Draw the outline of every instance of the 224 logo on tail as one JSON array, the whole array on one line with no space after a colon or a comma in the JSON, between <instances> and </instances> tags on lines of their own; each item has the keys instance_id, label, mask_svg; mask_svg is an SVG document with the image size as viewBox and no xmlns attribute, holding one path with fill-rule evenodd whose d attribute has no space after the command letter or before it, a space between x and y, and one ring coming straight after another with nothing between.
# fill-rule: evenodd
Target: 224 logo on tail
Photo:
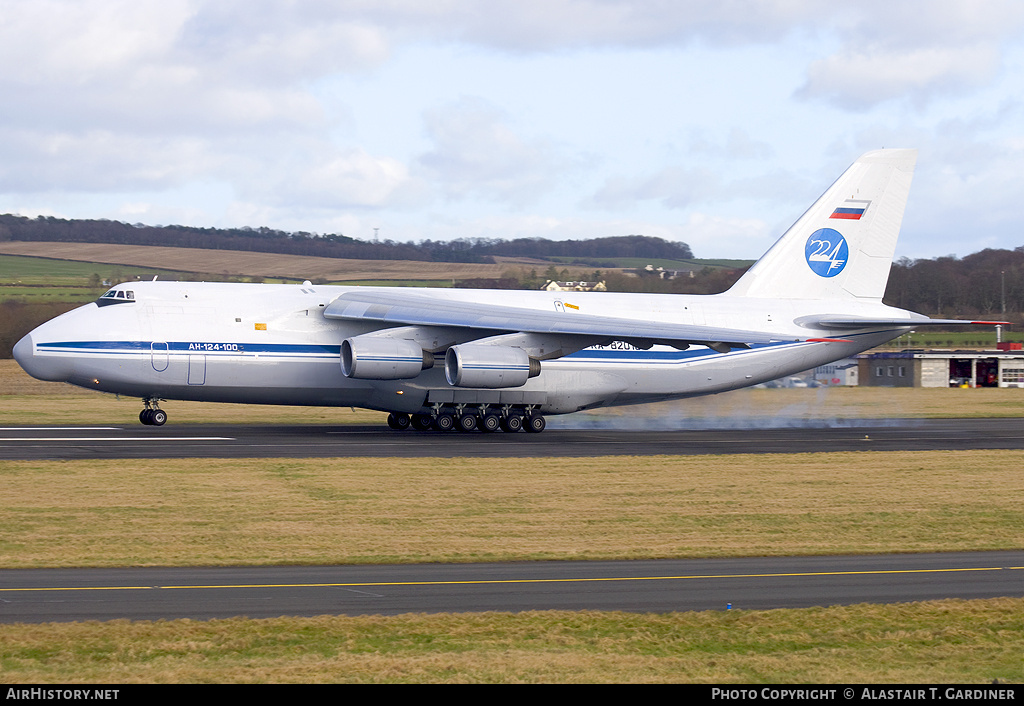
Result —
<instances>
[{"instance_id":1,"label":"224 logo on tail","mask_svg":"<svg viewBox=\"0 0 1024 706\"><path fill-rule=\"evenodd\" d=\"M823 228L816 231L809 236L805 248L805 258L810 268L818 275L822 277L832 277L838 275L844 268L848 260L849 250L846 240L838 231L828 228Z\"/></svg>"}]
</instances>

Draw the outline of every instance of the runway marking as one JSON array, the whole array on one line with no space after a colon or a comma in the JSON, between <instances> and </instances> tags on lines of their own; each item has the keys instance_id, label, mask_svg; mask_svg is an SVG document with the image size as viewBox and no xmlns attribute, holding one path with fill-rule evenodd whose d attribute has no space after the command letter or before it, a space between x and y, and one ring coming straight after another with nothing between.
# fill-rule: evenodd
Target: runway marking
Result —
<instances>
[{"instance_id":1,"label":"runway marking","mask_svg":"<svg viewBox=\"0 0 1024 706\"><path fill-rule=\"evenodd\" d=\"M88 430L120 430L120 427L99 426L93 427L69 426L70 427L48 426L41 427L0 427L0 432L21 431L56 431L79 430L83 431Z\"/></svg>"},{"instance_id":2,"label":"runway marking","mask_svg":"<svg viewBox=\"0 0 1024 706\"><path fill-rule=\"evenodd\" d=\"M124 441L206 441L237 440L232 437L0 437L0 442L22 441L49 442L67 441L76 442Z\"/></svg>"},{"instance_id":3,"label":"runway marking","mask_svg":"<svg viewBox=\"0 0 1024 706\"><path fill-rule=\"evenodd\" d=\"M279 588L316 588L335 587L344 588L402 586L486 585L605 582L760 578L809 577L871 575L924 574L1024 570L1024 566L982 567L927 569L843 571L823 572L804 572L749 574L706 574L662 576L567 578L533 579L504 579L380 582L312 583L178 585L138 586L104 586L0 588L0 593L44 591L149 590L214 589Z\"/></svg>"}]
</instances>

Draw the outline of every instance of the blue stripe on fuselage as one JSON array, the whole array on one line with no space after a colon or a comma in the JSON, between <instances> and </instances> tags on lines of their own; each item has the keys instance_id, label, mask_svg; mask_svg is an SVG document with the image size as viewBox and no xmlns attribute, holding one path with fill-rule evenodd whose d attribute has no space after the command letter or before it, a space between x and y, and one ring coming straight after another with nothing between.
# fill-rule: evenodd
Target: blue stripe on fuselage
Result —
<instances>
[{"instance_id":1,"label":"blue stripe on fuselage","mask_svg":"<svg viewBox=\"0 0 1024 706\"><path fill-rule=\"evenodd\" d=\"M109 341L61 341L36 344L37 351L44 353L90 353L102 355L197 354L232 356L254 355L287 357L292 356L335 358L340 356L340 346L325 344L299 344L208 341L185 342ZM735 349L729 353L720 353L712 349L698 346L685 350L599 349L584 349L558 359L573 363L657 364L667 365L724 355L734 355L781 346L810 345L806 343L778 342L767 344L753 344L750 349Z\"/></svg>"},{"instance_id":2,"label":"blue stripe on fuselage","mask_svg":"<svg viewBox=\"0 0 1024 706\"><path fill-rule=\"evenodd\" d=\"M250 353L271 354L301 354L340 355L340 345L299 344L236 343L219 341L182 342L104 341L66 341L58 342L36 343L37 350L48 352L93 352L117 354L131 354L155 352L163 354L169 352L224 354Z\"/></svg>"}]
</instances>

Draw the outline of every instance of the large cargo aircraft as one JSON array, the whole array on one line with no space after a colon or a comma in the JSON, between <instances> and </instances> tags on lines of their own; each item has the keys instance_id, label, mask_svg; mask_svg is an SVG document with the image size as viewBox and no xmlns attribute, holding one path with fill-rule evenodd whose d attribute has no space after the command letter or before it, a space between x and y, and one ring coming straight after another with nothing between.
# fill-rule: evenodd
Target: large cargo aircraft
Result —
<instances>
[{"instance_id":1,"label":"large cargo aircraft","mask_svg":"<svg viewBox=\"0 0 1024 706\"><path fill-rule=\"evenodd\" d=\"M15 344L14 356L30 376L143 399L141 423L160 426L167 421L163 400L362 407L389 412L388 423L393 429L543 431L546 416L593 408L713 394L772 380L858 353L922 326L973 322L932 319L881 303L916 162L916 150L892 149L869 152L856 161L731 289L719 295L669 295L332 286L204 283L151 281L118 284L93 302L41 325Z\"/></svg>"}]
</instances>

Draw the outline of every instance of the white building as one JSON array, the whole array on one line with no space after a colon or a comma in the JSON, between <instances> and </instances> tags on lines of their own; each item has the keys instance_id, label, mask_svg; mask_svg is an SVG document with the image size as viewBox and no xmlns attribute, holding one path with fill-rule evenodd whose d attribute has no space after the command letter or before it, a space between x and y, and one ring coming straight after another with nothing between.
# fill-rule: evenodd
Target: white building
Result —
<instances>
[{"instance_id":1,"label":"white building","mask_svg":"<svg viewBox=\"0 0 1024 706\"><path fill-rule=\"evenodd\" d=\"M579 292L586 291L606 291L606 286L604 281L595 282L575 281L562 282L554 281L549 281L541 289L548 291L575 291Z\"/></svg>"},{"instance_id":2,"label":"white building","mask_svg":"<svg viewBox=\"0 0 1024 706\"><path fill-rule=\"evenodd\" d=\"M816 367L813 372L813 378L819 385L828 386L857 386L859 382L859 364L856 358L846 358L828 364Z\"/></svg>"}]
</instances>

